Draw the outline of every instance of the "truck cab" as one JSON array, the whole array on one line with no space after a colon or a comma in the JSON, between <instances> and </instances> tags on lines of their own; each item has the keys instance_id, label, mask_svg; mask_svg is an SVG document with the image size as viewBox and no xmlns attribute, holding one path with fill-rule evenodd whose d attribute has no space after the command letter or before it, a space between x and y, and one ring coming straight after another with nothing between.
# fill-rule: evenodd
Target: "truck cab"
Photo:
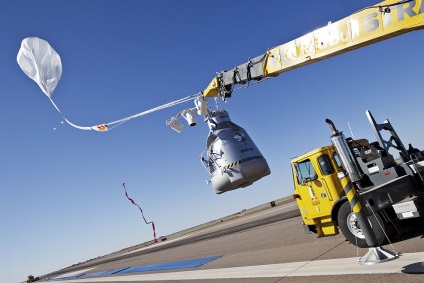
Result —
<instances>
[{"instance_id":1,"label":"truck cab","mask_svg":"<svg viewBox=\"0 0 424 283\"><path fill-rule=\"evenodd\" d=\"M342 167L334 146L326 146L311 151L293 159L291 163L294 183L294 198L296 199L306 231L310 234L310 231L316 232L320 236L334 235L338 233L337 224L331 219L332 209L344 194L343 189L337 174L343 174Z\"/></svg>"},{"instance_id":2,"label":"truck cab","mask_svg":"<svg viewBox=\"0 0 424 283\"><path fill-rule=\"evenodd\" d=\"M354 140L338 133L343 144L343 151L337 142L332 145L318 148L292 159L291 163L294 186L294 192L293 197L296 201L302 218L303 227L306 233L316 233L318 237L334 235L338 234L340 230L347 240L359 247L367 247L368 245L342 185L342 179L349 178L355 189L351 192L356 196L365 216L369 221L379 246L390 238L403 233L405 226L405 219L420 217L424 216L424 152L411 148L407 150L403 145L389 121L385 121L381 124L377 124L368 110L367 115L378 141L370 143L367 139ZM396 160L389 152L390 148L397 150L400 157ZM382 139L381 131L389 131L389 139Z\"/></svg>"}]
</instances>

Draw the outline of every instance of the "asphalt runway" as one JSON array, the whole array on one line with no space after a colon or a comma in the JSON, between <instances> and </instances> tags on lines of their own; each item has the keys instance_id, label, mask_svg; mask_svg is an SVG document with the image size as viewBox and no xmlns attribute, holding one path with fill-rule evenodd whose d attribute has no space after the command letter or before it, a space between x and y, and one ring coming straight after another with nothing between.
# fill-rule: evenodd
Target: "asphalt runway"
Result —
<instances>
[{"instance_id":1,"label":"asphalt runway","mask_svg":"<svg viewBox=\"0 0 424 283\"><path fill-rule=\"evenodd\" d=\"M206 283L213 282L267 282L310 282L312 278L326 282L356 282L360 281L373 282L424 282L424 227L422 220L413 222L415 228L383 248L403 254L399 258L385 263L370 265L359 265L357 261L369 250L358 248L346 241L342 234L318 239L315 234L305 234L301 225L301 219L295 203L290 202L285 204L252 214L241 216L197 230L186 231L169 237L166 241L125 250L50 274L40 281L59 282L198 282ZM138 272L131 270L144 270Z\"/></svg>"}]
</instances>

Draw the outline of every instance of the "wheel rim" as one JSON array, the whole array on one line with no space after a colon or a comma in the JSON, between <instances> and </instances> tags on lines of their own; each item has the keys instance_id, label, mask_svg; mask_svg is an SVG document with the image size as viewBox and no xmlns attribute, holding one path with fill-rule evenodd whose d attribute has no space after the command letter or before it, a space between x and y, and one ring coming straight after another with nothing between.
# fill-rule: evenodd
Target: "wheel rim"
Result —
<instances>
[{"instance_id":1,"label":"wheel rim","mask_svg":"<svg viewBox=\"0 0 424 283\"><path fill-rule=\"evenodd\" d=\"M347 218L347 226L350 232L356 237L362 239L366 238L365 237L359 225L355 214L354 213L350 213Z\"/></svg>"}]
</instances>

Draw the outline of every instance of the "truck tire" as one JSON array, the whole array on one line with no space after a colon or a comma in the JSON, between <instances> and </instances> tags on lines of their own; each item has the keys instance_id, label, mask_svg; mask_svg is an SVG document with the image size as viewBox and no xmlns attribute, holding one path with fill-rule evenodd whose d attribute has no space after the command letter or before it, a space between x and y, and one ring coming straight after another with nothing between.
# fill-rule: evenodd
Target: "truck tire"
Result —
<instances>
[{"instance_id":1,"label":"truck tire","mask_svg":"<svg viewBox=\"0 0 424 283\"><path fill-rule=\"evenodd\" d=\"M317 234L317 229L315 225L308 225L308 227L311 233Z\"/></svg>"},{"instance_id":2,"label":"truck tire","mask_svg":"<svg viewBox=\"0 0 424 283\"><path fill-rule=\"evenodd\" d=\"M361 229L356 220L356 215L352 212L351 207L349 202L345 202L340 208L337 215L338 225L342 233L350 243L361 248L369 247L366 241ZM386 223L382 220L378 213L370 216L368 218L377 241L376 246L381 246L386 241L386 237L383 229L390 230Z\"/></svg>"}]
</instances>

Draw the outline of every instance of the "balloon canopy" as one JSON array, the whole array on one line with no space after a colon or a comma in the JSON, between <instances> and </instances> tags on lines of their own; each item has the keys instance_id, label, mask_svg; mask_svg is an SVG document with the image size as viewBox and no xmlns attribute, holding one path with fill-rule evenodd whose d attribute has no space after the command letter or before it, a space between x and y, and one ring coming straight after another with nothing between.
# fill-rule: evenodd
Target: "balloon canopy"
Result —
<instances>
[{"instance_id":1,"label":"balloon canopy","mask_svg":"<svg viewBox=\"0 0 424 283\"><path fill-rule=\"evenodd\" d=\"M23 40L17 56L17 62L25 74L37 83L43 92L44 92L50 99L62 75L62 66L60 57L56 51L52 48L48 42L36 37L30 37Z\"/></svg>"}]
</instances>

